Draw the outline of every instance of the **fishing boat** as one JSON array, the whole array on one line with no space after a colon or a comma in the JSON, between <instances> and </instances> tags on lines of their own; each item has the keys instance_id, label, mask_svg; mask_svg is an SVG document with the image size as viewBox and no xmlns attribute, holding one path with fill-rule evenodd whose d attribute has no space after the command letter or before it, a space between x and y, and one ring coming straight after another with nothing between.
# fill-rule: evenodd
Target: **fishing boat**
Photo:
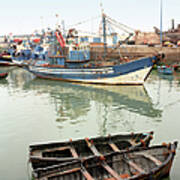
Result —
<instances>
[{"instance_id":1,"label":"fishing boat","mask_svg":"<svg viewBox=\"0 0 180 180\"><path fill-rule=\"evenodd\" d=\"M71 140L67 142L55 142L51 143L39 144L30 145L29 148L30 160L33 168L35 169L37 168L64 162L74 160L80 157L83 158L88 157L93 155L93 151L91 149L90 143L94 143L92 144L97 148L99 153L104 154L112 152L116 150L117 149L133 148L135 147L144 146L144 147L148 146L153 136L153 132L149 132L147 133L139 133L131 134L102 136L88 139L88 138L76 140L74 141Z\"/></svg>"},{"instance_id":2,"label":"fishing boat","mask_svg":"<svg viewBox=\"0 0 180 180\"><path fill-rule=\"evenodd\" d=\"M7 71L6 73L1 73L0 71L0 79L3 79L7 77L8 75Z\"/></svg>"},{"instance_id":3,"label":"fishing boat","mask_svg":"<svg viewBox=\"0 0 180 180\"><path fill-rule=\"evenodd\" d=\"M62 35L60 29L56 30L55 34L60 47L59 48L59 55L55 55L49 56L48 61L37 61L26 66L25 69L32 73L36 76L40 78L66 81L86 83L103 84L111 84L115 85L117 84L138 85L142 85L149 75L153 65L155 63L160 59L160 55L156 55L149 57L144 57L136 59L126 61L125 62L123 58L119 59L115 59L107 58L106 28L106 15L103 13L102 18L103 25L104 53L101 57L102 60L98 62L90 58L90 52L85 50L75 50L71 51L67 54L63 53L65 51L66 47L65 41Z\"/></svg>"},{"instance_id":4,"label":"fishing boat","mask_svg":"<svg viewBox=\"0 0 180 180\"><path fill-rule=\"evenodd\" d=\"M91 180L124 180L122 179L130 180L141 180L150 179L159 180L162 178L169 176L171 168L174 158L176 151L177 146L177 142L172 143L155 146L121 151L119 149L115 149L115 152L107 154L103 156L99 153L95 146L92 143L90 146L95 155L91 157L61 164L57 164L52 166L48 166L43 168L33 169L32 175L35 180L63 180L67 179L76 180L86 180L84 179Z\"/></svg>"},{"instance_id":5,"label":"fishing boat","mask_svg":"<svg viewBox=\"0 0 180 180\"><path fill-rule=\"evenodd\" d=\"M0 54L0 66L12 66L16 64L12 61L12 58L10 54L5 52L5 53Z\"/></svg>"},{"instance_id":6,"label":"fishing boat","mask_svg":"<svg viewBox=\"0 0 180 180\"><path fill-rule=\"evenodd\" d=\"M168 66L162 65L164 66L157 66L158 72L162 74L168 75L172 75L173 73L173 69Z\"/></svg>"}]
</instances>

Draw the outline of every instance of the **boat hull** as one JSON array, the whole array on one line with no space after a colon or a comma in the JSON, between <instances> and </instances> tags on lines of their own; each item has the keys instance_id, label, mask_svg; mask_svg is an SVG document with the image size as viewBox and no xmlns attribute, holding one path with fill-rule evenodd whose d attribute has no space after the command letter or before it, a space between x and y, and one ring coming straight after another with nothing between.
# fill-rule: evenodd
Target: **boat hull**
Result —
<instances>
[{"instance_id":1,"label":"boat hull","mask_svg":"<svg viewBox=\"0 0 180 180\"><path fill-rule=\"evenodd\" d=\"M139 85L143 84L150 72L152 68L154 59L156 58L146 57L148 58L144 58L123 64L111 66L104 67L84 68L59 68L48 66L43 66L29 65L27 69L35 75L40 78L58 80L77 82L85 83L104 84L114 84L112 85L121 84L126 84L131 85L135 84L135 85L139 84Z\"/></svg>"},{"instance_id":2,"label":"boat hull","mask_svg":"<svg viewBox=\"0 0 180 180\"><path fill-rule=\"evenodd\" d=\"M15 65L12 60L11 56L6 57L2 56L0 56L0 66L10 66Z\"/></svg>"},{"instance_id":3,"label":"boat hull","mask_svg":"<svg viewBox=\"0 0 180 180\"><path fill-rule=\"evenodd\" d=\"M32 175L37 180L44 179L48 180L65 179L80 179L97 180L95 179L112 180L118 179L120 180L124 179L129 180L147 180L151 179L158 180L169 175L171 169L175 154L177 146L177 141L172 144L165 145L159 146L153 146L149 148L138 148L131 150L126 150L119 152L115 152L102 156L97 154L94 156L88 158L80 159L76 161L69 162L62 164L58 164L53 166L49 166L42 168L34 169ZM92 144L91 146L92 150L95 149Z\"/></svg>"},{"instance_id":4,"label":"boat hull","mask_svg":"<svg viewBox=\"0 0 180 180\"><path fill-rule=\"evenodd\" d=\"M56 164L60 162L58 161L64 162L71 161L80 157L82 158L86 158L92 156L93 154L90 148L89 147L89 142L93 142L93 145L97 147L100 154L105 154L113 152L116 146L119 150L125 149L127 148L132 149L136 147L148 147L150 142L152 139L153 132L148 132L146 133L137 133L114 135L103 136L92 138L78 139L80 140L61 142L51 142L43 144L38 144L30 145L29 150L31 164L34 169L41 167L47 167L45 166ZM114 145L111 144L116 144Z\"/></svg>"}]
</instances>

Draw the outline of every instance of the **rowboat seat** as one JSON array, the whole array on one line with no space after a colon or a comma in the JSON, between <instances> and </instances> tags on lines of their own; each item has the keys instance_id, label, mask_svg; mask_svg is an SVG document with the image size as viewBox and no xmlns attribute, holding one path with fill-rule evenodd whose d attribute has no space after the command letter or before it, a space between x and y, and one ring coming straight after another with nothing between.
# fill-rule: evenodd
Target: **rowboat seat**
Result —
<instances>
[{"instance_id":1,"label":"rowboat seat","mask_svg":"<svg viewBox=\"0 0 180 180\"><path fill-rule=\"evenodd\" d=\"M162 162L153 156L149 154L145 153L138 153L138 155L140 155L150 160L156 164L158 166L159 166L163 163Z\"/></svg>"},{"instance_id":2,"label":"rowboat seat","mask_svg":"<svg viewBox=\"0 0 180 180\"><path fill-rule=\"evenodd\" d=\"M119 148L113 143L111 142L109 143L110 147L114 150L112 151L119 152L120 152Z\"/></svg>"},{"instance_id":3,"label":"rowboat seat","mask_svg":"<svg viewBox=\"0 0 180 180\"><path fill-rule=\"evenodd\" d=\"M45 150L42 152L42 156L44 153L44 155L48 153L58 152L59 151L63 152L64 150L64 153L68 153L69 155L69 152L71 156L75 158L78 158L79 157L74 147L68 146L66 146L64 147L55 148L51 149Z\"/></svg>"},{"instance_id":4,"label":"rowboat seat","mask_svg":"<svg viewBox=\"0 0 180 180\"><path fill-rule=\"evenodd\" d=\"M131 160L123 159L124 161L136 170L140 173L145 173L145 171L132 161Z\"/></svg>"}]
</instances>

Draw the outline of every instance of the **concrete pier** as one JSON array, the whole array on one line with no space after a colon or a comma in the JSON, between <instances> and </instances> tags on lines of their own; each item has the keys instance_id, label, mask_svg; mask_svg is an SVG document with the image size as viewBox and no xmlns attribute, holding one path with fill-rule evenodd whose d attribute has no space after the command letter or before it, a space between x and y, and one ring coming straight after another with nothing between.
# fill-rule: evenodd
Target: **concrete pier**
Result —
<instances>
[{"instance_id":1,"label":"concrete pier","mask_svg":"<svg viewBox=\"0 0 180 180\"><path fill-rule=\"evenodd\" d=\"M180 63L180 47L157 47L139 46L127 46L125 47L121 47L116 49L110 48L108 48L108 54L107 52L108 57L114 58L118 58L121 56L126 56L130 58L136 57L134 58L145 56L149 56L154 55L159 53L163 53L165 54L165 58L164 62L167 64ZM96 58L95 59L102 55L103 55L103 47L91 47L91 54L92 58Z\"/></svg>"}]
</instances>

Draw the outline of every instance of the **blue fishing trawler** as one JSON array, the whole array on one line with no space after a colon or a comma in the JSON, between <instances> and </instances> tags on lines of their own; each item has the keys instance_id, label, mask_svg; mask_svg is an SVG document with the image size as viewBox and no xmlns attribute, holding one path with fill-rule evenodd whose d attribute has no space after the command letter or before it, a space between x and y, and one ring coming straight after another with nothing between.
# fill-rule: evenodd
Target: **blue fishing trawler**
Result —
<instances>
[{"instance_id":1,"label":"blue fishing trawler","mask_svg":"<svg viewBox=\"0 0 180 180\"><path fill-rule=\"evenodd\" d=\"M150 72L154 63L156 63L159 57L160 56L144 57L128 61L122 61L122 59L107 59L106 54L107 54L106 31L106 15L104 14L102 15L103 21L102 19L103 24L104 54L102 60L97 62L90 58L90 50L77 50L69 51L68 55L63 55L64 50L66 47L65 41L60 31L56 30L55 34L60 46L59 51L59 55L48 56L48 60L44 61L36 61L32 64L25 67L28 71L32 73L36 76L40 78L58 80L76 82L86 83L105 84L143 84Z\"/></svg>"}]
</instances>

